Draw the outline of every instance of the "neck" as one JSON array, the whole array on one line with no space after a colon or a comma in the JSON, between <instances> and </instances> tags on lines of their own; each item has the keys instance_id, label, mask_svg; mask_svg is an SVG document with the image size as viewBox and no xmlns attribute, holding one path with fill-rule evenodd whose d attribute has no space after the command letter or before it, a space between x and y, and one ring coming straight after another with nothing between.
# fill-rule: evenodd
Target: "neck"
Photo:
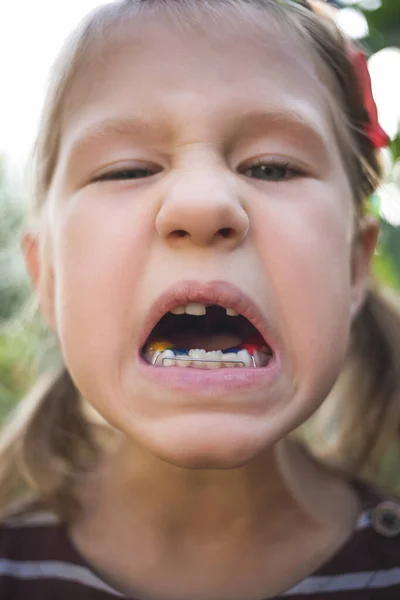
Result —
<instances>
[{"instance_id":1,"label":"neck","mask_svg":"<svg viewBox=\"0 0 400 600\"><path fill-rule=\"evenodd\" d=\"M295 584L325 561L346 539L354 526L359 510L355 496L345 484L322 468L293 442L284 442L268 450L244 467L228 470L187 470L176 468L142 452L125 441L109 458L102 469L80 494L84 509L80 518L71 527L72 536L80 551L108 581L131 595L159 600L183 600L188 597L206 600L272 597ZM299 546L304 557L299 561Z\"/></svg>"},{"instance_id":2,"label":"neck","mask_svg":"<svg viewBox=\"0 0 400 600\"><path fill-rule=\"evenodd\" d=\"M128 527L148 523L154 530L176 537L214 537L219 533L251 535L262 528L269 534L284 535L276 532L277 522L282 526L300 518L309 523L322 524L337 515L337 505L350 494L347 486L311 459L303 449L292 441L285 441L265 452L243 467L227 470L185 470L166 463L142 451L126 439L108 458L94 482L88 489L91 497L83 503L90 506L91 518L117 518Z\"/></svg>"}]
</instances>

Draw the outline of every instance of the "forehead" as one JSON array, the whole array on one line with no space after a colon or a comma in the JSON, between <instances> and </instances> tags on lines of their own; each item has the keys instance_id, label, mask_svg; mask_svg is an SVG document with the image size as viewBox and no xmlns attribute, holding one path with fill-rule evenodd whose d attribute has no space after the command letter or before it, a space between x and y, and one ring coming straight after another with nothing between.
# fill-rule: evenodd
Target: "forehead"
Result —
<instances>
[{"instance_id":1,"label":"forehead","mask_svg":"<svg viewBox=\"0 0 400 600\"><path fill-rule=\"evenodd\" d=\"M164 14L139 14L124 24L116 26L103 41L89 52L76 75L63 112L62 135L72 140L83 129L89 129L101 121L136 118L142 122L154 122L167 133L184 126L196 135L196 130L204 129L207 118L211 127L234 124L244 113L269 113L278 119L285 115L294 116L313 127L322 135L329 135L330 119L327 98L327 87L316 67L305 44L266 15L261 19L233 19L222 22L211 18L186 25Z\"/></svg>"}]
</instances>

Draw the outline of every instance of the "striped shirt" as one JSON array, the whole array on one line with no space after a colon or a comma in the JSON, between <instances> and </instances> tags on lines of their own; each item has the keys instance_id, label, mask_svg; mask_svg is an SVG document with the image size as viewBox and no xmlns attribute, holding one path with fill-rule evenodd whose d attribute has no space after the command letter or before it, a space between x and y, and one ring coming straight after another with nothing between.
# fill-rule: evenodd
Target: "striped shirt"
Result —
<instances>
[{"instance_id":1,"label":"striped shirt","mask_svg":"<svg viewBox=\"0 0 400 600\"><path fill-rule=\"evenodd\" d=\"M9 519L0 526L0 600L115 600L119 598L128 598L101 579L75 548L68 535L65 525L59 522L55 516L48 512L35 512ZM378 501L362 514L352 537L333 558L316 572L279 597L289 600L400 600L400 503Z\"/></svg>"}]
</instances>

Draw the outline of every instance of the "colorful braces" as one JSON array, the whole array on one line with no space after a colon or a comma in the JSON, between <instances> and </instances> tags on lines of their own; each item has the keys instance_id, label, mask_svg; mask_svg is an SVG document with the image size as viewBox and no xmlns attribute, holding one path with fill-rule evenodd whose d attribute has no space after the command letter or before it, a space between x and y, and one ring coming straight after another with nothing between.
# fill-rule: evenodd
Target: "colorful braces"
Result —
<instances>
[{"instance_id":1,"label":"colorful braces","mask_svg":"<svg viewBox=\"0 0 400 600\"><path fill-rule=\"evenodd\" d=\"M236 347L223 350L212 351L208 352L200 349L187 350L176 348L175 345L167 340L160 340L151 343L147 350L146 355L149 362L155 366L162 366L167 367L172 366L206 368L206 369L234 367L262 367L267 365L271 356L271 352L262 339L258 337L253 337Z\"/></svg>"}]
</instances>

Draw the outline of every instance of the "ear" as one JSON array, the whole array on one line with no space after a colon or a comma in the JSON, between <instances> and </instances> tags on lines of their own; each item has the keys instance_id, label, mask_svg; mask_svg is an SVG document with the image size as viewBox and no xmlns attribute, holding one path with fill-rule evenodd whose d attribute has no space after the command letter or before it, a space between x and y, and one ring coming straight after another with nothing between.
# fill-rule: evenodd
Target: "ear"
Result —
<instances>
[{"instance_id":1,"label":"ear","mask_svg":"<svg viewBox=\"0 0 400 600\"><path fill-rule=\"evenodd\" d=\"M39 299L40 311L43 318L49 327L55 329L54 300L54 279L49 265L44 265L42 257L42 251L38 236L30 232L25 232L22 237L21 246L25 261L26 266L33 285Z\"/></svg>"},{"instance_id":2,"label":"ear","mask_svg":"<svg viewBox=\"0 0 400 600\"><path fill-rule=\"evenodd\" d=\"M368 215L361 218L358 223L358 229L356 233L352 259L352 270L351 274L352 278L351 284L352 288L352 315L354 318L359 311L365 299L368 289L372 261L377 244L379 235L379 222L373 217Z\"/></svg>"}]
</instances>

